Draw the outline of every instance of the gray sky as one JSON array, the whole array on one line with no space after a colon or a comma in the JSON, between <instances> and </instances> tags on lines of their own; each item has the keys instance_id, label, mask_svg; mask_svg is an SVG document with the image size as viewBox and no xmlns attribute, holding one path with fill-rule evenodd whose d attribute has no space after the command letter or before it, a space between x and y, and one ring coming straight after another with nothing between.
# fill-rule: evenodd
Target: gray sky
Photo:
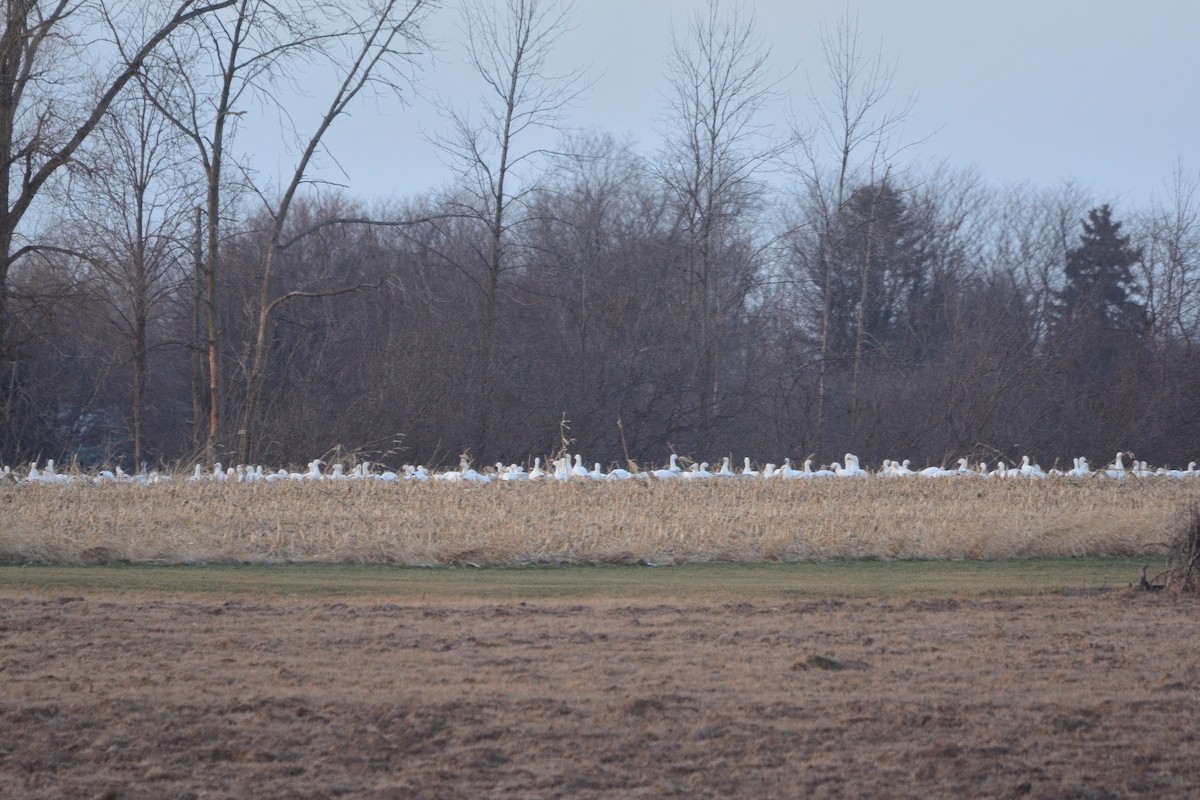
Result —
<instances>
[{"instance_id":1,"label":"gray sky","mask_svg":"<svg viewBox=\"0 0 1200 800\"><path fill-rule=\"evenodd\" d=\"M921 142L909 155L923 162L946 161L952 167L974 167L991 183L1019 181L1052 188L1071 178L1090 190L1095 202L1113 202L1119 210L1143 206L1154 196L1162 197L1178 163L1192 175L1200 171L1200 104L1194 84L1200 74L1200 3L1193 0L1006 0L986 3L970 0L761 0L747 3L781 73L795 69L783 85L798 115L805 118L810 83L819 89L824 78L819 26L836 24L845 10L856 15L864 42L895 63L895 100L916 95L902 137ZM576 0L576 29L566 35L551 60L561 70L590 65L594 86L571 115L570 123L633 138L642 152L657 147L663 107L664 69L672 26L680 29L705 0ZM340 120L327 141L349 177L342 177L325 164L321 177L346 183L348 194L362 199L407 197L445 184L449 173L419 133L446 125L427 102L418 98L405 108L394 102L359 104L349 119ZM451 7L440 12L432 33L444 43L438 63L423 73L422 82L430 89L466 104L480 92L463 65ZM266 175L290 169L290 157L265 144L254 158ZM264 141L262 133L250 131L249 141Z\"/></svg>"}]
</instances>

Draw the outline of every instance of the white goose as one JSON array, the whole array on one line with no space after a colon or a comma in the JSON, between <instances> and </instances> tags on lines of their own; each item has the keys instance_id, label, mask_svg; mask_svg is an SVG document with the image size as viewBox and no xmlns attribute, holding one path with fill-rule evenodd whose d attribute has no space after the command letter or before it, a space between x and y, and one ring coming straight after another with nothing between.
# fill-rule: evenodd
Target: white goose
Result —
<instances>
[{"instance_id":1,"label":"white goose","mask_svg":"<svg viewBox=\"0 0 1200 800\"><path fill-rule=\"evenodd\" d=\"M582 464L582 454L574 454L574 463L571 469L571 476L574 477L585 478L589 477L589 471Z\"/></svg>"},{"instance_id":2,"label":"white goose","mask_svg":"<svg viewBox=\"0 0 1200 800\"><path fill-rule=\"evenodd\" d=\"M1123 451L1117 453L1113 463L1109 467L1105 469L1104 473L1105 477L1116 479L1122 479L1126 477L1126 469L1123 460L1125 454Z\"/></svg>"},{"instance_id":3,"label":"white goose","mask_svg":"<svg viewBox=\"0 0 1200 800\"><path fill-rule=\"evenodd\" d=\"M1038 478L1042 478L1046 477L1046 473L1036 464L1032 464L1028 454L1022 457L1022 463L1019 469L1020 473L1023 477Z\"/></svg>"}]
</instances>

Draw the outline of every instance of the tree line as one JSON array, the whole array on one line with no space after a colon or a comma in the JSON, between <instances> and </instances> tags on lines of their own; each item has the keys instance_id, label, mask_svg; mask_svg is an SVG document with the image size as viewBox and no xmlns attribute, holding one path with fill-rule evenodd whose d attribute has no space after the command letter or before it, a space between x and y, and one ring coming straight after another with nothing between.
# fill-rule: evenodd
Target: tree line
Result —
<instances>
[{"instance_id":1,"label":"tree line","mask_svg":"<svg viewBox=\"0 0 1200 800\"><path fill-rule=\"evenodd\" d=\"M712 1L672 35L664 68L668 81L661 140L650 149L568 126L570 108L587 92L587 74L555 67L556 47L570 23L570 5L544 0L462 3L460 31L483 98L470 109L434 102L444 124L435 138L452 177L445 189L383 204L311 180L327 134L358 103L398 96L413 103L401 113L429 113L412 94L431 14L451 12L420 0L331 9L327 4L236 0L124 3L11 0L0 40L0 387L0 460L10 463L45 457L127 467L184 462L297 463L338 451L388 463L510 462L565 446L605 463L661 461L669 453L834 460L849 449L869 465L890 457L939 464L964 455L987 460L1087 456L1098 464L1120 449L1157 463L1185 464L1197 455L1200 233L1198 181L1180 170L1164 202L1122 210L1072 184L1056 188L990 185L971 172L907 162L892 72L847 19L822 31L824 74L784 132L764 122L795 77L777 71L745 8ZM278 109L295 144L292 170L279 186L263 183L238 151L240 120L252 108L277 103L290 70L315 63L335 78L315 117Z\"/></svg>"}]
</instances>

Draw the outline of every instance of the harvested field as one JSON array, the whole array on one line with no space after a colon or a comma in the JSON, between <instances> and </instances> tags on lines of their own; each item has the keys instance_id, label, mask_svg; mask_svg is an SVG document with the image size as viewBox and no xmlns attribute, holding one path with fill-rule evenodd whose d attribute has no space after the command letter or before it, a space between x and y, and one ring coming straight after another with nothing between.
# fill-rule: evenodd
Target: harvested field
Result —
<instances>
[{"instance_id":1,"label":"harvested field","mask_svg":"<svg viewBox=\"0 0 1200 800\"><path fill-rule=\"evenodd\" d=\"M843 559L1013 558L1164 554L1167 538L1180 513L1200 496L1198 482L1166 479L999 480L910 478L873 480L602 482L446 485L362 481L238 484L173 482L146 486L123 484L0 484L0 505L5 523L0 533L0 560L57 563L152 562L157 563L298 561L419 565L450 564L492 565L618 563L766 562Z\"/></svg>"},{"instance_id":2,"label":"harvested field","mask_svg":"<svg viewBox=\"0 0 1200 800\"><path fill-rule=\"evenodd\" d=\"M778 598L633 601L617 599L396 602L385 598L329 600L117 592L39 593L0 587L0 781L6 796L29 798L457 797L876 797L1191 798L1200 782L1196 721L1200 713L1200 605L1192 599L1125 591L1045 597L782 600Z\"/></svg>"}]
</instances>

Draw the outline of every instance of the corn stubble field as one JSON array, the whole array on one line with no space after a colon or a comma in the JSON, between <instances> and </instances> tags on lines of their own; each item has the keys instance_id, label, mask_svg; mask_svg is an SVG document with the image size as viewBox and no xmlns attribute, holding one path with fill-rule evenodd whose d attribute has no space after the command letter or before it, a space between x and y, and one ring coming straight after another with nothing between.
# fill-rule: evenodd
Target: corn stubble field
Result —
<instances>
[{"instance_id":1,"label":"corn stubble field","mask_svg":"<svg viewBox=\"0 0 1200 800\"><path fill-rule=\"evenodd\" d=\"M1200 493L1191 480L1003 480L873 480L675 482L451 485L360 482L233 484L174 482L146 486L122 484L0 485L0 561L88 563L115 561L166 563L299 561L412 565L496 565L624 563L765 562L843 559L987 559L1111 555L1162 556L1173 525Z\"/></svg>"},{"instance_id":2,"label":"corn stubble field","mask_svg":"<svg viewBox=\"0 0 1200 800\"><path fill-rule=\"evenodd\" d=\"M1195 721L1200 715L1200 603L1195 596L1112 588L1026 596L939 595L812 598L766 593L475 598L442 594L338 597L93 584L36 586L40 566L6 567L0 578L0 793L23 798L293 797L446 798L878 797L883 798L1191 798L1200 780ZM1126 555L1157 561L1198 492L1189 480L975 481L843 481L436 486L374 483L5 485L0 490L0 559L12 562L325 562L478 565L796 560L847 558L908 559ZM144 572L158 567L83 567L58 570ZM34 584L3 583L17 569L29 571ZM485 570L418 570L432 577ZM262 574L296 567L241 567Z\"/></svg>"}]
</instances>

